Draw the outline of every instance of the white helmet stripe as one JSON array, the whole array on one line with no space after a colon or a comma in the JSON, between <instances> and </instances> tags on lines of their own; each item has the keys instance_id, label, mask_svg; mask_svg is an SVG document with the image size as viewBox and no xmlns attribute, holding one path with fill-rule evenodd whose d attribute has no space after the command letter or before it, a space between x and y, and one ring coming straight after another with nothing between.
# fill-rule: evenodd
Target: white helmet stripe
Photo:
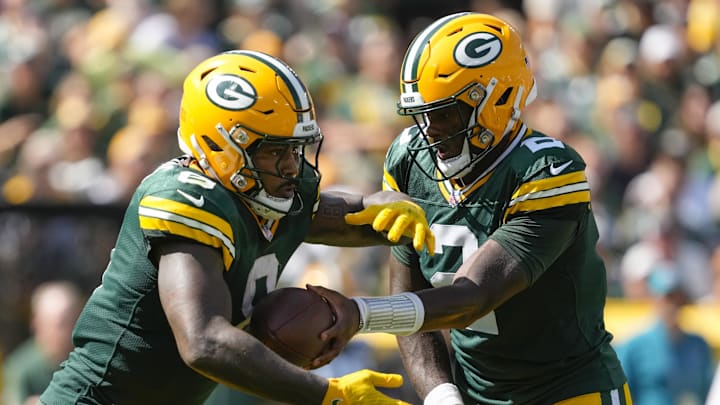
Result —
<instances>
[{"instance_id":1,"label":"white helmet stripe","mask_svg":"<svg viewBox=\"0 0 720 405\"><path fill-rule=\"evenodd\" d=\"M287 85L296 104L296 109L302 111L298 114L300 122L309 122L312 118L310 111L312 105L309 94L305 86L295 72L287 65L272 57L260 52L243 50L241 51L233 51L233 53L241 53L253 57L262 61L273 69Z\"/></svg>"},{"instance_id":2,"label":"white helmet stripe","mask_svg":"<svg viewBox=\"0 0 720 405\"><path fill-rule=\"evenodd\" d=\"M403 93L409 93L416 92L417 69L419 68L419 59L430 37L435 34L437 30L449 21L463 16L469 14L468 12L463 12L452 14L437 20L420 33L414 40L407 52L402 67L401 78L403 82Z\"/></svg>"}]
</instances>

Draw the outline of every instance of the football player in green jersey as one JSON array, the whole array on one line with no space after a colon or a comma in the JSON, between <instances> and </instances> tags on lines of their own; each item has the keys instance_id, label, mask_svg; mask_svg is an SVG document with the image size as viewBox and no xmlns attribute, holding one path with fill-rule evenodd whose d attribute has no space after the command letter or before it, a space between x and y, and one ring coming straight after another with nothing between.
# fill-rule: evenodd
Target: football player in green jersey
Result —
<instances>
[{"instance_id":1,"label":"football player in green jersey","mask_svg":"<svg viewBox=\"0 0 720 405\"><path fill-rule=\"evenodd\" d=\"M407 193L424 209L436 239L435 256L403 246L392 247L390 288L395 294L388 297L356 297L360 332L386 332L398 334L398 342L404 364L419 396L429 405L470 404L509 404L618 405L631 403L624 373L610 342L613 336L604 328L603 310L606 297L605 266L596 252L598 233L591 207L591 198L582 158L565 143L526 127L520 113L535 96L535 83L519 34L506 22L486 14L460 13L438 19L418 35L408 49L402 66L399 114L412 116L417 124L403 131L390 147L385 160L384 187ZM352 306L352 301L315 287L338 307ZM443 330L449 330L449 350L443 338Z\"/></svg>"},{"instance_id":2,"label":"football player in green jersey","mask_svg":"<svg viewBox=\"0 0 720 405\"><path fill-rule=\"evenodd\" d=\"M404 235L422 250L425 246L433 252L433 238L422 210L403 193L383 191L366 197L320 192L317 159L322 137L315 120L313 103L303 83L286 64L261 52L231 51L204 60L187 75L180 109L179 144L186 155L164 164L143 180L132 197L100 286L93 292L73 331L74 349L41 397L43 404L201 404L218 382L258 396L297 404L403 403L379 393L375 386L399 386L402 376L363 370L339 378L327 379L290 364L241 329L251 315L253 304L273 289L285 264L302 241L347 246L397 243ZM314 366L320 366L337 355L355 330L333 336L335 343ZM336 323L350 331L357 321L356 313L336 312ZM349 212L361 217L360 226L347 224L343 216Z\"/></svg>"}]
</instances>

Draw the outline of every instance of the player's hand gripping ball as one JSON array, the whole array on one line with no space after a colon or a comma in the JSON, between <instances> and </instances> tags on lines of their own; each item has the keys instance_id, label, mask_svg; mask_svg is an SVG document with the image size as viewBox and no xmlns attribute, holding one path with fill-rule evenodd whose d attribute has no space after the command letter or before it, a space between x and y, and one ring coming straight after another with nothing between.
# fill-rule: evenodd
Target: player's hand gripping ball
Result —
<instances>
[{"instance_id":1,"label":"player's hand gripping ball","mask_svg":"<svg viewBox=\"0 0 720 405\"><path fill-rule=\"evenodd\" d=\"M319 295L313 292L302 288L291 287L274 290L265 297L254 307L248 329L251 334L280 356L292 363L306 369L312 369L312 360L325 351L330 342L321 341L320 333L328 328L336 321L329 304Z\"/></svg>"}]
</instances>

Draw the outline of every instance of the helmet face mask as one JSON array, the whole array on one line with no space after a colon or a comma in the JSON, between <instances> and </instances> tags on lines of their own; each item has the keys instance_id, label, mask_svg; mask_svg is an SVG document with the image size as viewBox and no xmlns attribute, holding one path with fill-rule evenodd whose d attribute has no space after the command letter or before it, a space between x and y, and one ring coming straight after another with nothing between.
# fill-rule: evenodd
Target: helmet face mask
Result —
<instances>
[{"instance_id":1,"label":"helmet face mask","mask_svg":"<svg viewBox=\"0 0 720 405\"><path fill-rule=\"evenodd\" d=\"M316 187L319 179L318 164L321 140L317 143L300 141L296 142L278 141L268 139L257 142L250 150L251 160L254 167L249 167L236 177L244 181L248 178L254 179L262 187L248 194L246 198L255 212L264 217L274 219L283 217L277 213L295 214L300 212L303 207L302 201L295 192L295 188L307 183ZM313 173L310 177L301 173Z\"/></svg>"},{"instance_id":2,"label":"helmet face mask","mask_svg":"<svg viewBox=\"0 0 720 405\"><path fill-rule=\"evenodd\" d=\"M426 176L437 181L443 181L453 178L461 178L471 172L475 164L491 150L486 146L492 143L494 136L475 121L473 108L455 96L425 105L420 108L412 108L402 109L401 114L406 115L411 115L415 122L417 130L424 141L417 147L408 147L409 153L416 161L422 153L427 153L434 163L435 169L434 173L428 171L420 165L417 166ZM462 93L473 91L475 100L481 103L485 93L481 86L473 84L462 91Z\"/></svg>"},{"instance_id":3,"label":"helmet face mask","mask_svg":"<svg viewBox=\"0 0 720 405\"><path fill-rule=\"evenodd\" d=\"M467 146L463 147L463 167L456 167L459 163L444 166L442 158L432 157L436 167L435 173L421 170L433 180L442 181L452 178L461 178L471 172L473 167L506 137L514 136L513 130L517 127L522 110L531 102L535 94L535 82L519 34L507 23L493 16L476 13L457 13L439 19L417 35L408 49L402 65L400 86L401 90L398 114L413 116L424 142L424 147L416 149L414 157L416 162L421 149L436 155L438 145L431 145L429 136L425 132L428 127L424 115L445 107L459 105L469 108L464 128L457 132L465 135Z\"/></svg>"},{"instance_id":4,"label":"helmet face mask","mask_svg":"<svg viewBox=\"0 0 720 405\"><path fill-rule=\"evenodd\" d=\"M286 184L298 185L304 182L311 182L317 187L320 176L317 157L322 141L322 135L316 123L313 103L305 86L292 69L278 59L259 52L247 51L229 51L207 59L194 68L185 80L180 110L180 126L178 130L178 139L181 150L195 158L203 170L226 188L242 197L257 214L267 218L278 219L285 215L299 212L303 208L296 193L291 197L272 195L274 191L266 186L272 182L270 175L280 179ZM269 145L288 151L297 157L296 169L284 172L280 169L280 158L270 167L259 167L253 160L253 153Z\"/></svg>"}]
</instances>

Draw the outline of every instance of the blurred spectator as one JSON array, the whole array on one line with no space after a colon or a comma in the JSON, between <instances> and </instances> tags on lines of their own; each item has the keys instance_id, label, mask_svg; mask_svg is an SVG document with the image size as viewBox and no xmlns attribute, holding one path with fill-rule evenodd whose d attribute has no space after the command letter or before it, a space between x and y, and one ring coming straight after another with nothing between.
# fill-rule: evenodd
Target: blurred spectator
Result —
<instances>
[{"instance_id":1,"label":"blurred spectator","mask_svg":"<svg viewBox=\"0 0 720 405\"><path fill-rule=\"evenodd\" d=\"M38 403L38 397L48 385L54 372L72 349L71 332L82 308L84 300L78 288L72 282L56 281L39 285L33 292L31 299L31 317L30 324L32 336L7 356L4 366L4 386L3 399L5 405L28 405Z\"/></svg>"},{"instance_id":2,"label":"blurred spectator","mask_svg":"<svg viewBox=\"0 0 720 405\"><path fill-rule=\"evenodd\" d=\"M15 116L4 121L0 121L0 178L4 177L9 174L11 165L17 163L17 153L21 146L39 126L42 118L42 114L24 114Z\"/></svg>"},{"instance_id":3,"label":"blurred spectator","mask_svg":"<svg viewBox=\"0 0 720 405\"><path fill-rule=\"evenodd\" d=\"M96 177L92 187L88 192L88 199L95 204L127 203L135 190L145 176L152 172L161 162L171 157L166 153L168 141L173 138L160 135L146 133L141 128L133 127L127 127L120 130L112 139L108 149L107 160L107 169L101 176Z\"/></svg>"},{"instance_id":4,"label":"blurred spectator","mask_svg":"<svg viewBox=\"0 0 720 405\"><path fill-rule=\"evenodd\" d=\"M675 217L680 214L675 211L678 196L685 179L685 161L664 153L659 153L653 159L646 170L632 178L626 188L623 198L624 214L628 217L624 218L626 227L623 231L625 240L636 241L644 231L658 223L664 218Z\"/></svg>"},{"instance_id":5,"label":"blurred spectator","mask_svg":"<svg viewBox=\"0 0 720 405\"><path fill-rule=\"evenodd\" d=\"M635 405L702 405L707 395L712 378L714 368L712 352L704 337L684 331L679 318L682 307L686 304L687 297L675 270L671 270L663 264L655 267L648 281L648 287L654 299L654 306L657 322L654 326L631 339L616 349L624 368Z\"/></svg>"},{"instance_id":6,"label":"blurred spectator","mask_svg":"<svg viewBox=\"0 0 720 405\"><path fill-rule=\"evenodd\" d=\"M43 86L45 79L44 74L46 73L41 66L45 61L38 57L32 59L23 61L9 68L9 72L4 72L7 76L6 80L7 90L0 98L3 102L0 106L0 120L6 120L18 116L29 114L47 114L47 101Z\"/></svg>"},{"instance_id":7,"label":"blurred spectator","mask_svg":"<svg viewBox=\"0 0 720 405\"><path fill-rule=\"evenodd\" d=\"M654 133L660 132L668 123L668 118L672 116L679 106L679 96L685 83L682 77L684 64L687 54L687 50L680 27L667 24L657 24L650 27L642 33L639 44L639 55L638 64L641 74L641 95L644 109L641 124L646 131Z\"/></svg>"},{"instance_id":8,"label":"blurred spectator","mask_svg":"<svg viewBox=\"0 0 720 405\"><path fill-rule=\"evenodd\" d=\"M218 17L216 13L220 8L221 2L200 0L164 0L156 11L144 17L137 25L131 34L129 41L136 50L148 54L160 52L190 50L205 53L207 57L222 46L217 34L213 28L213 24Z\"/></svg>"},{"instance_id":9,"label":"blurred spectator","mask_svg":"<svg viewBox=\"0 0 720 405\"><path fill-rule=\"evenodd\" d=\"M409 123L395 113L397 98L397 81L402 53L399 43L399 33L394 23L381 16L357 16L351 20L348 29L348 45L354 49L355 59L351 61L356 70L333 82L327 83L321 91L320 103L324 106L325 115L319 123L325 135L323 147L339 169L339 182L366 191L379 188L382 160L391 141Z\"/></svg>"},{"instance_id":10,"label":"blurred spectator","mask_svg":"<svg viewBox=\"0 0 720 405\"><path fill-rule=\"evenodd\" d=\"M651 297L649 286L649 277L653 268L662 263L672 263L678 280L689 295L690 300L696 300L710 292L711 278L709 270L709 253L704 245L687 238L678 226L677 222L670 217L665 216L649 220L635 226L645 226L645 231L641 233L641 239L627 248L621 260L620 269L625 297L632 299L645 298Z\"/></svg>"},{"instance_id":11,"label":"blurred spectator","mask_svg":"<svg viewBox=\"0 0 720 405\"><path fill-rule=\"evenodd\" d=\"M48 175L50 168L55 161L55 153L59 148L59 141L57 137L43 130L38 130L31 133L20 146L12 175L7 178L2 189L2 200L14 204L22 204L30 202L55 201L60 199L50 184Z\"/></svg>"}]
</instances>

